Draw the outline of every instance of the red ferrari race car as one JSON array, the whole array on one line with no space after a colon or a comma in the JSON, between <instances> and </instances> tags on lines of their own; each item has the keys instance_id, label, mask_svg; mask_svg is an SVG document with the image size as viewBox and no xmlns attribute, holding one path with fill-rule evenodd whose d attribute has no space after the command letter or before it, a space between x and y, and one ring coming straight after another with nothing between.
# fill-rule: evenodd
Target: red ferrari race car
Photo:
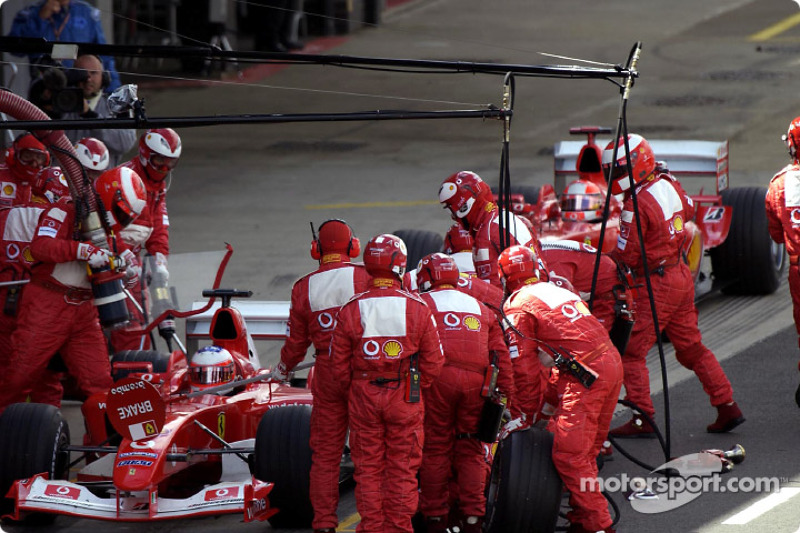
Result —
<instances>
[{"instance_id":1,"label":"red ferrari race car","mask_svg":"<svg viewBox=\"0 0 800 533\"><path fill-rule=\"evenodd\" d=\"M687 223L692 239L686 249L687 262L695 276L696 293L698 297L717 289L734 294L769 294L778 289L785 266L785 247L769 238L764 203L766 187L729 188L728 142L689 140L648 140L660 165L678 178L697 206L695 220ZM570 134L587 136L586 141L561 141L554 144L554 185L547 184L540 186L517 184L510 187L511 209L531 222L542 240L575 240L599 247L603 210L607 189L602 167L602 151L611 139L599 140L596 135L612 133L609 128L592 126L571 128ZM396 230L396 234L405 240L409 251L409 264L413 265L426 254L441 250L442 236L418 230ZM611 197L602 248L608 252L615 248L619 231L620 199Z\"/></svg>"},{"instance_id":2,"label":"red ferrari race car","mask_svg":"<svg viewBox=\"0 0 800 533\"><path fill-rule=\"evenodd\" d=\"M197 311L173 311L176 317L186 317L194 340L204 337L213 348L204 350L213 357L225 356L204 366L197 364L200 350L190 360L182 349L167 354L156 351L124 351L111 356L114 385L108 392L89 397L83 404L89 446L70 445L70 428L60 410L50 405L29 403L13 404L0 417L0 490L5 497L6 516L14 520L50 518L59 514L115 521L149 521L233 513L240 513L246 521L267 520L275 527L310 527L312 514L308 492L311 452L309 446L311 395L305 383L271 382L269 372L260 368L253 341L240 310L231 305L233 299L250 297L251 292L216 288L202 292L209 301ZM85 459L87 464L70 480L70 469ZM196 271L199 259L186 261ZM212 314L214 299L222 300Z\"/></svg>"}]
</instances>

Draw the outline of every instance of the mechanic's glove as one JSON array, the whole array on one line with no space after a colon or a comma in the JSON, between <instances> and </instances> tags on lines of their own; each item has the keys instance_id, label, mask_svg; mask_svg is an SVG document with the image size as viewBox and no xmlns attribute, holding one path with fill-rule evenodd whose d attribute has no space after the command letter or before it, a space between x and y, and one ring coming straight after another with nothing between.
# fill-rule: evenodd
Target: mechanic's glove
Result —
<instances>
[{"instance_id":1,"label":"mechanic's glove","mask_svg":"<svg viewBox=\"0 0 800 533\"><path fill-rule=\"evenodd\" d=\"M524 429L530 427L530 423L527 419L527 417L523 412L520 416L513 419L509 421L501 428L499 439L501 440L507 437L510 433Z\"/></svg>"},{"instance_id":2,"label":"mechanic's glove","mask_svg":"<svg viewBox=\"0 0 800 533\"><path fill-rule=\"evenodd\" d=\"M168 281L169 273L167 267L168 263L167 258L164 254L160 252L156 252L155 257L155 273L160 276L163 276L164 282Z\"/></svg>"},{"instance_id":3,"label":"mechanic's glove","mask_svg":"<svg viewBox=\"0 0 800 533\"><path fill-rule=\"evenodd\" d=\"M142 269L134 253L130 250L125 250L119 257L119 270L124 270L125 276L125 284L127 288L133 288L138 284L141 276Z\"/></svg>"},{"instance_id":4,"label":"mechanic's glove","mask_svg":"<svg viewBox=\"0 0 800 533\"><path fill-rule=\"evenodd\" d=\"M540 411L536 416L533 426L540 429L545 429L549 423L556 410L555 406L549 403L545 402L542 407Z\"/></svg>"},{"instance_id":5,"label":"mechanic's glove","mask_svg":"<svg viewBox=\"0 0 800 533\"><path fill-rule=\"evenodd\" d=\"M284 362L280 361L276 367L272 371L272 381L278 381L282 382L287 380L289 372Z\"/></svg>"},{"instance_id":6,"label":"mechanic's glove","mask_svg":"<svg viewBox=\"0 0 800 533\"><path fill-rule=\"evenodd\" d=\"M88 243L79 243L76 256L76 259L80 260L87 261L90 267L94 269L99 269L110 264L111 258L111 254L105 250L94 246Z\"/></svg>"}]
</instances>

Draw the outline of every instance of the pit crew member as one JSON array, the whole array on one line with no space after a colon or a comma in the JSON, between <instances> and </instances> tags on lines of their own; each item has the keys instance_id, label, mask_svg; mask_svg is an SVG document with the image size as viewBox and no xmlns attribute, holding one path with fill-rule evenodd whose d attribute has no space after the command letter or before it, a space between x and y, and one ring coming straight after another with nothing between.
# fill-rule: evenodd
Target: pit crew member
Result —
<instances>
[{"instance_id":1,"label":"pit crew member","mask_svg":"<svg viewBox=\"0 0 800 533\"><path fill-rule=\"evenodd\" d=\"M519 351L519 358L538 358L544 367L557 365L557 394L560 400L551 425L554 429L553 462L570 494L569 532L577 533L613 530L606 500L596 486L588 488L581 483L582 479L597 478L596 458L606 437L621 387L623 370L619 354L610 341L606 331L577 294L551 283L544 282L546 273L540 272L540 261L535 251L527 247L517 245L505 249L498 259L499 270L507 289L511 294L503 306L508 321L507 334ZM574 358L569 367L578 366L582 371L570 372L565 363Z\"/></svg>"},{"instance_id":2,"label":"pit crew member","mask_svg":"<svg viewBox=\"0 0 800 533\"><path fill-rule=\"evenodd\" d=\"M660 330L666 332L675 349L676 358L679 363L696 374L717 412L717 419L706 428L711 433L728 432L746 420L733 398L732 386L713 353L703 344L695 305L693 277L683 255L688 239L684 224L695 216L693 203L676 179L668 173L656 171L656 161L650 144L640 135L630 134L628 138L632 168L632 177L628 172L623 138L609 143L603 152L603 165L611 167L611 194L624 193L624 204L620 224L620 235L615 253L620 261L629 267L639 279L649 275ZM624 380L627 399L652 418L654 409L650 394L646 354L657 339L647 290L638 290L634 305L639 311L623 359L625 373ZM630 421L612 430L611 434L616 437L655 437L654 430L645 418L636 413ZM636 197L649 272L645 272L634 210L633 193Z\"/></svg>"},{"instance_id":3,"label":"pit crew member","mask_svg":"<svg viewBox=\"0 0 800 533\"><path fill-rule=\"evenodd\" d=\"M461 530L466 533L481 533L486 501L484 490L490 467L484 456L483 444L477 437L480 415L484 402L494 391L482 390L488 373L497 372L496 383L515 417L519 414L514 407L514 385L510 358L501 326L493 312L474 298L456 289L459 278L459 271L454 260L443 252L424 256L417 266L417 279L422 299L433 312L445 356L442 372L426 394L425 417L425 442L420 473L420 510L425 517L428 533L443 533L447 531L450 506L449 484L454 476L458 491L457 498L461 514L464 518Z\"/></svg>"},{"instance_id":4,"label":"pit crew member","mask_svg":"<svg viewBox=\"0 0 800 533\"><path fill-rule=\"evenodd\" d=\"M407 258L406 246L400 238L391 234L381 234L368 241L363 254L366 270L372 277L369 290L353 298L339 310L330 349L332 379L318 383L331 394L349 393L350 443L356 482L356 506L362 520L355 531L363 533L412 532L411 519L418 509L418 485L416 477L421 461L424 441L423 402L430 386L440 373L444 360L435 321L429 307L416 296L401 289Z\"/></svg>"},{"instance_id":5,"label":"pit crew member","mask_svg":"<svg viewBox=\"0 0 800 533\"><path fill-rule=\"evenodd\" d=\"M347 223L337 218L322 223L312 241L310 251L311 257L319 262L319 268L299 279L292 288L291 303L285 342L281 350L280 361L274 373L275 377L283 380L303 359L309 346L313 344L316 361L312 380L313 406L311 417L310 445L313 452L310 479L310 495L314 513L312 525L316 533L333 533L338 524L337 513L341 456L345 444L348 421L347 394L327 395L328 390L317 384L331 379L328 353L336 314L341 306L354 296L367 290L370 277L363 265L353 264L350 260L360 255L360 243Z\"/></svg>"},{"instance_id":6,"label":"pit crew member","mask_svg":"<svg viewBox=\"0 0 800 533\"><path fill-rule=\"evenodd\" d=\"M451 256L457 265L459 272L459 279L456 288L472 296L482 303L489 306L499 316L505 294L500 287L486 282L477 277L472 257L473 239L469 232L457 223L452 225L445 235L443 247L443 252Z\"/></svg>"},{"instance_id":7,"label":"pit crew member","mask_svg":"<svg viewBox=\"0 0 800 533\"><path fill-rule=\"evenodd\" d=\"M446 178L439 189L439 202L450 211L452 218L470 232L474 240L473 257L475 267L478 277L502 288L497 272L497 259L502 250L500 246L500 229L501 211L493 201L490 187L476 173L469 171L460 171ZM538 238L533 229L523 222L522 218L514 214L509 214L510 227L505 229L509 237L509 245L517 244L538 247Z\"/></svg>"},{"instance_id":8,"label":"pit crew member","mask_svg":"<svg viewBox=\"0 0 800 533\"><path fill-rule=\"evenodd\" d=\"M797 150L800 145L800 115L791 122L783 139L787 147L792 162L776 173L770 182L765 201L769 234L776 243L784 243L789 256L788 282L793 305L793 316L800 343L800 273L798 269L798 258L800 254L800 155ZM800 406L800 385L795 393L796 401Z\"/></svg>"},{"instance_id":9,"label":"pit crew member","mask_svg":"<svg viewBox=\"0 0 800 533\"><path fill-rule=\"evenodd\" d=\"M53 354L59 353L81 392L87 396L106 390L112 384L107 346L100 326L86 265L94 269L118 268L110 263L122 265L115 256L113 242L108 251L74 237L81 230L74 202L66 196L41 215L30 246L31 254L38 262L31 269L31 281L24 291L19 307L18 326L12 336L14 350L6 372L0 378L0 410L15 402L24 401L24 395L40 378ZM141 179L131 169L115 169L105 173L96 183L96 188L108 209L114 229L119 230L140 214L145 207L145 190Z\"/></svg>"}]
</instances>

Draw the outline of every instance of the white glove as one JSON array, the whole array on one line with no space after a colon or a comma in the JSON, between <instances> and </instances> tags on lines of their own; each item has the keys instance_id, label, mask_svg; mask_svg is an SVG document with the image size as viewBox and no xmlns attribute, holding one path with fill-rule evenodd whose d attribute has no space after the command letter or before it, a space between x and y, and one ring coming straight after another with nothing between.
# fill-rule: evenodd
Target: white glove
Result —
<instances>
[{"instance_id":1,"label":"white glove","mask_svg":"<svg viewBox=\"0 0 800 533\"><path fill-rule=\"evenodd\" d=\"M284 362L282 360L272 371L272 377L273 381L286 381L288 377L288 370Z\"/></svg>"},{"instance_id":2,"label":"white glove","mask_svg":"<svg viewBox=\"0 0 800 533\"><path fill-rule=\"evenodd\" d=\"M509 421L501 428L499 439L501 440L505 438L512 432L527 428L531 424L526 420L526 416L523 412L520 416Z\"/></svg>"},{"instance_id":3,"label":"white glove","mask_svg":"<svg viewBox=\"0 0 800 533\"><path fill-rule=\"evenodd\" d=\"M87 261L90 267L94 269L99 269L105 266L109 265L111 257L110 253L103 249L99 248L87 243L78 243L77 259Z\"/></svg>"},{"instance_id":4,"label":"white glove","mask_svg":"<svg viewBox=\"0 0 800 533\"><path fill-rule=\"evenodd\" d=\"M124 269L125 275L125 285L129 288L136 286L139 282L142 270L134 253L130 250L126 250L119 255L120 263L119 269Z\"/></svg>"},{"instance_id":5,"label":"white glove","mask_svg":"<svg viewBox=\"0 0 800 533\"><path fill-rule=\"evenodd\" d=\"M155 257L155 272L164 277L165 281L169 279L169 273L167 267L168 263L167 258L163 253L156 252Z\"/></svg>"}]
</instances>

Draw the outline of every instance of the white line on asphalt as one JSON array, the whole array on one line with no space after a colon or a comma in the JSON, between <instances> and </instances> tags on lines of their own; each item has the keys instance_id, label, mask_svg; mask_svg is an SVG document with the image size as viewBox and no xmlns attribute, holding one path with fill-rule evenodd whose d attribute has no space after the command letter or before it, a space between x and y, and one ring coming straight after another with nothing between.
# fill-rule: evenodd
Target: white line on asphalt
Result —
<instances>
[{"instance_id":1,"label":"white line on asphalt","mask_svg":"<svg viewBox=\"0 0 800 533\"><path fill-rule=\"evenodd\" d=\"M800 488L792 488L782 487L780 491L772 494L756 502L737 514L722 522L723 525L742 525L746 524L777 506L785 502L800 493Z\"/></svg>"}]
</instances>

